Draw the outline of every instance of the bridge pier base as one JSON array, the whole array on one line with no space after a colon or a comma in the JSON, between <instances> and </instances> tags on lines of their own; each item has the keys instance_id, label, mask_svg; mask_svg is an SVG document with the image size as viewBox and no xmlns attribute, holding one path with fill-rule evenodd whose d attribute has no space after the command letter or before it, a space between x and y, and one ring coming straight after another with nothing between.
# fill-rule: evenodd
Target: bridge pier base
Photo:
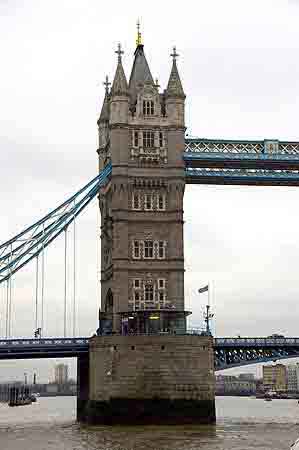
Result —
<instances>
[{"instance_id":1,"label":"bridge pier base","mask_svg":"<svg viewBox=\"0 0 299 450\"><path fill-rule=\"evenodd\" d=\"M77 421L85 421L85 413L89 398L89 389L90 385L89 380L89 354L83 356L77 357Z\"/></svg>"},{"instance_id":2,"label":"bridge pier base","mask_svg":"<svg viewBox=\"0 0 299 450\"><path fill-rule=\"evenodd\" d=\"M213 423L215 419L214 376L214 368L212 338L207 336L167 335L121 336L94 336L90 342L90 378L89 399L80 410L79 419L92 424L165 424L201 423Z\"/></svg>"}]
</instances>

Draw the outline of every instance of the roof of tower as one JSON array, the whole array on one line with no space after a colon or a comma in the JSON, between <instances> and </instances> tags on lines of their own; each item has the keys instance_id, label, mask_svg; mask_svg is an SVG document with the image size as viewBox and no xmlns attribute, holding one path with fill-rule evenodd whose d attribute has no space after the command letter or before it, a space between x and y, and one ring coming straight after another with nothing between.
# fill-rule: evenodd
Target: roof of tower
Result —
<instances>
[{"instance_id":1,"label":"roof of tower","mask_svg":"<svg viewBox=\"0 0 299 450\"><path fill-rule=\"evenodd\" d=\"M133 98L135 98L140 87L140 86L146 84L144 83L149 83L154 85L154 81L151 73L143 50L144 46L142 44L138 44L134 53L135 56L131 73L129 84L129 91Z\"/></svg>"},{"instance_id":2,"label":"roof of tower","mask_svg":"<svg viewBox=\"0 0 299 450\"><path fill-rule=\"evenodd\" d=\"M122 64L121 55L123 52L121 48L120 44L118 44L118 49L115 53L119 54L118 55L118 62L114 79L111 90L111 95L128 95L128 85L124 71Z\"/></svg>"},{"instance_id":3,"label":"roof of tower","mask_svg":"<svg viewBox=\"0 0 299 450\"><path fill-rule=\"evenodd\" d=\"M166 95L169 96L181 97L185 98L185 96L180 78L177 67L176 63L176 59L178 55L176 52L176 48L174 46L173 50L173 54L170 55L173 57L173 62L171 71L166 91Z\"/></svg>"}]
</instances>

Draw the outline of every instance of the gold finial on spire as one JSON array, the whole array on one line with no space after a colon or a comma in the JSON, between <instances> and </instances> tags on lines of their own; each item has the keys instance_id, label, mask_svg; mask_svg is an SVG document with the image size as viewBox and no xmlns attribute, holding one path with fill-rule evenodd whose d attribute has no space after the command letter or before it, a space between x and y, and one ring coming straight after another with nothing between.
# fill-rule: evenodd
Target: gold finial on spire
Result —
<instances>
[{"instance_id":1,"label":"gold finial on spire","mask_svg":"<svg viewBox=\"0 0 299 450\"><path fill-rule=\"evenodd\" d=\"M138 18L137 23L137 31L136 46L142 45L142 38L140 30L140 22Z\"/></svg>"}]
</instances>

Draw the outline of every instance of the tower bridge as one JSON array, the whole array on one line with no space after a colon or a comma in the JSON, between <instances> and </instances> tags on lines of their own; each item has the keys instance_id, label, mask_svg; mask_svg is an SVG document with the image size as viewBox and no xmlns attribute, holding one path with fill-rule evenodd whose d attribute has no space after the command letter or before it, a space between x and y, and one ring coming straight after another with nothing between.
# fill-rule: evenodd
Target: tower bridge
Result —
<instances>
[{"instance_id":1,"label":"tower bridge","mask_svg":"<svg viewBox=\"0 0 299 450\"><path fill-rule=\"evenodd\" d=\"M295 338L276 340L260 338L213 338L208 334L188 334L187 317L191 312L185 310L184 285L183 203L186 184L299 186L299 143L271 139L247 141L185 137L185 96L177 65L178 55L174 47L168 83L163 92L153 78L139 31L131 73L128 82L123 67L121 45L116 49L117 64L112 86L106 76L104 101L97 124L99 137L98 156L99 174L85 186L55 209L14 237L0 245L0 285L6 288L6 314L5 339L0 340L0 359L78 356L78 419L92 422L107 423L132 421L146 423L156 421L168 423L197 422L211 422L215 420L214 390L214 370L269 360L298 356L299 340ZM101 301L97 334L90 338L76 338L74 325L73 338L67 337L66 279L67 230L95 197L98 197L101 221ZM44 250L62 234L65 240L64 276L65 280L64 307L64 337L47 338L43 323L43 313L38 314L39 280L43 298ZM12 281L20 270L36 260L36 291L35 322L38 340L13 338L11 328ZM42 280L38 278L40 257L42 262Z\"/></svg>"}]
</instances>

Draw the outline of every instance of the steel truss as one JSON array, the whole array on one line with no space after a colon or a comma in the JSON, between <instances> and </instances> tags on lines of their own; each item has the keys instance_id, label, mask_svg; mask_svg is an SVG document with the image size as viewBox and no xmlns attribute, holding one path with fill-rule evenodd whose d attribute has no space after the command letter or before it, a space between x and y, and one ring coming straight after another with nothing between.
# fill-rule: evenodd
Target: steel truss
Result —
<instances>
[{"instance_id":1,"label":"steel truss","mask_svg":"<svg viewBox=\"0 0 299 450\"><path fill-rule=\"evenodd\" d=\"M277 140L251 141L218 140L204 139L186 139L185 144L185 151L183 156L186 169L186 182L192 184L218 184L222 185L226 184L237 185L268 185L299 186L299 142L281 142Z\"/></svg>"},{"instance_id":2,"label":"steel truss","mask_svg":"<svg viewBox=\"0 0 299 450\"><path fill-rule=\"evenodd\" d=\"M219 370L246 365L272 361L296 357L299 357L299 338L281 338L277 339L269 338L216 338L214 342L215 371Z\"/></svg>"},{"instance_id":3,"label":"steel truss","mask_svg":"<svg viewBox=\"0 0 299 450\"><path fill-rule=\"evenodd\" d=\"M106 184L110 177L112 170L111 162L109 163L102 172L81 189L63 203L41 219L18 234L9 240L0 245L0 284L6 281L10 280L11 276L17 272L35 258L63 232L86 207L98 193L100 188Z\"/></svg>"},{"instance_id":4,"label":"steel truss","mask_svg":"<svg viewBox=\"0 0 299 450\"><path fill-rule=\"evenodd\" d=\"M249 185L272 186L299 186L299 170L288 171L288 170L246 169L231 169L209 168L185 168L186 182L188 184L202 184L225 185Z\"/></svg>"}]
</instances>

